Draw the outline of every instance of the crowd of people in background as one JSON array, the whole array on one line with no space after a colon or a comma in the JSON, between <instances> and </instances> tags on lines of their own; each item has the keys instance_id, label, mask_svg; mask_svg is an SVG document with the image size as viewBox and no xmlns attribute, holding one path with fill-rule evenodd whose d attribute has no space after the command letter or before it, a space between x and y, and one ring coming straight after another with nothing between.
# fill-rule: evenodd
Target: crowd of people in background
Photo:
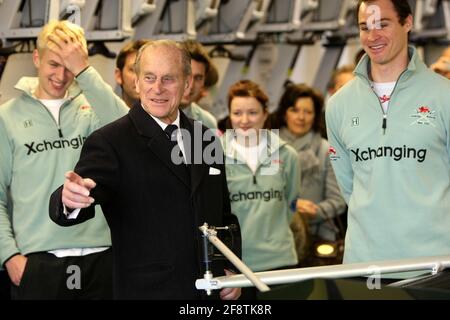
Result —
<instances>
[{"instance_id":1,"label":"crowd of people in background","mask_svg":"<svg viewBox=\"0 0 450 320\"><path fill-rule=\"evenodd\" d=\"M194 230L199 215L221 223L236 215L242 238L242 260L255 272L317 265L311 245L316 238L332 242L345 237L347 214L349 209L345 262L357 262L450 252L442 243L448 243L448 181L428 187L437 191L430 201L419 195L426 180L423 166L441 168L436 177L449 174L449 118L441 123L435 118L449 113L450 46L428 69L420 60L413 46L408 46L407 35L412 26L411 10L398 0L359 1L357 11L362 49L355 58L355 64L342 66L333 71L325 94L306 84L288 83L273 113L268 111L269 97L261 85L250 80L239 80L228 91L228 117L219 120L201 106L202 99L219 80L219 72L205 49L198 41L188 40L180 44L142 39L127 43L117 55L114 78L121 91L121 100L89 63L83 29L67 22L50 22L39 35L32 58L38 74L37 78L23 77L16 86L22 93L0 107L0 265L0 297L18 299L72 299L157 298L162 291L165 298L198 298L192 283L182 280L203 277L196 264L198 246ZM167 135L179 145L184 162L174 167L157 166L158 174L146 175L139 168L151 171L150 162L160 157L155 154L173 145L165 139L169 126L193 130L194 124L188 118L198 121L212 131L223 151L224 166L210 167L208 179L201 180L199 175L202 168L189 164L186 157L187 146L181 135ZM172 229L184 233L180 238L186 248L168 256L152 245L152 252L134 242L145 239L145 223L159 224L164 215L145 218L146 201L163 201L169 204L160 208L161 212L186 211L190 216L176 216L183 223ZM126 259L143 253L166 259L158 264L143 259L133 267L145 276L128 279ZM69 265L83 266L82 290L70 290L65 282ZM385 25L380 29L368 27L366 8L369 3L381 6ZM404 115L409 121L400 120L398 105L426 100L426 109ZM430 226L423 232L434 232L435 238L416 232L417 244L409 251L407 233L418 230L418 224ZM147 199L140 198L138 190L119 190L133 184L134 178L143 189L146 183L155 184ZM407 148L408 163L402 168L393 160L395 147ZM428 142L418 144L410 124L412 120L421 129L437 128L423 133ZM434 92L433 101L417 95L420 91L414 78ZM171 204L162 187L176 190L182 205ZM220 293L221 299L238 299L241 291L233 287ZM241 299L256 299L256 289L244 289ZM138 156L146 151L146 143L157 151L146 158ZM122 225L126 220L139 232L132 235ZM175 173L168 187L164 182L164 171ZM383 225L391 218L393 207L399 218L390 226ZM429 216L430 206L440 220L440 227L432 223L438 218ZM124 145L129 153L122 159L118 145ZM365 163L374 152L378 166ZM200 186L203 193L193 200L189 197ZM55 223L49 217L49 198L56 189L50 214ZM394 237L399 247L386 250ZM0 76L7 59L0 57ZM183 290L177 291L175 281L179 278ZM122 167L134 155L136 163ZM130 142L119 134L131 134ZM357 112L364 105L366 116ZM385 54L384 46L395 48ZM371 175L372 169L378 172L377 179ZM412 204L416 218L410 218ZM163 115L159 110L160 105L167 109ZM127 206L134 210L128 217ZM231 267L221 273L231 274ZM142 177L156 180L144 182Z\"/></svg>"}]
</instances>

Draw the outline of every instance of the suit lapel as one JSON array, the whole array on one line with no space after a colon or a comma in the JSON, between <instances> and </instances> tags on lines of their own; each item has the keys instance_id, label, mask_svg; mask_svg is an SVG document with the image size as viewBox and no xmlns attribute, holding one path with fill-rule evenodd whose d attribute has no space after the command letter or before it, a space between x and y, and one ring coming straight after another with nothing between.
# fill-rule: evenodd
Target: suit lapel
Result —
<instances>
[{"instance_id":1,"label":"suit lapel","mask_svg":"<svg viewBox=\"0 0 450 320\"><path fill-rule=\"evenodd\" d=\"M171 159L171 145L160 126L156 122L139 104L134 107L130 110L129 114L139 134L147 138L148 138L147 145L153 154L174 173L177 178L181 181L189 188L191 188L188 177L186 175L186 171L183 164L179 165L175 165Z\"/></svg>"},{"instance_id":2,"label":"suit lapel","mask_svg":"<svg viewBox=\"0 0 450 320\"><path fill-rule=\"evenodd\" d=\"M208 165L203 162L203 157L201 163L194 163L195 157L194 153L196 145L200 144L201 148L196 147L203 153L203 140L202 138L203 130L198 130L201 132L194 132L194 122L186 117L183 112L180 112L180 121L181 127L185 129L189 132L191 144L190 145L190 153L188 156L188 160L191 176L191 196L192 196L200 184L206 174L208 169ZM184 146L186 151L188 146L185 144ZM197 136L194 134L197 133Z\"/></svg>"}]
</instances>

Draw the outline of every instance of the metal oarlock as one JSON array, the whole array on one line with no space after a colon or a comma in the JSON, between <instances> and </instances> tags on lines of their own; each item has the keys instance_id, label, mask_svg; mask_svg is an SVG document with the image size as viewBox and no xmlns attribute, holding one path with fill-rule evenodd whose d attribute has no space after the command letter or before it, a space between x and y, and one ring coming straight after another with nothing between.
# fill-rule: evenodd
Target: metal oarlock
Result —
<instances>
[{"instance_id":1,"label":"metal oarlock","mask_svg":"<svg viewBox=\"0 0 450 320\"><path fill-rule=\"evenodd\" d=\"M209 252L208 241L214 245L236 268L244 274L246 278L250 280L252 284L262 292L268 291L271 289L264 283L234 254L217 236L217 230L223 229L227 230L231 227L209 227L207 223L202 224L199 228L204 237L203 246L205 269L204 278L196 281L196 285L197 289L204 289L210 296L211 290L220 289L218 286L218 282L214 280L213 275L210 269L211 260L209 258Z\"/></svg>"}]
</instances>

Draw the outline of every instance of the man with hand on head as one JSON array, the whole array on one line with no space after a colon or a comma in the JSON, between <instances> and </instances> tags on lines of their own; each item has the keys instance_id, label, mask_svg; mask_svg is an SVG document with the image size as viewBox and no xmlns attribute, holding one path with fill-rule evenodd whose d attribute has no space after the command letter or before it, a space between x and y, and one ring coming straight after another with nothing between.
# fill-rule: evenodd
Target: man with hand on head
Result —
<instances>
[{"instance_id":1,"label":"man with hand on head","mask_svg":"<svg viewBox=\"0 0 450 320\"><path fill-rule=\"evenodd\" d=\"M37 39L37 47L33 53L33 61L37 69L38 78L22 77L15 87L22 92L20 96L5 103L0 109L0 263L7 271L12 283L12 299L107 299L112 297L111 240L108 226L101 213L86 224L69 229L55 225L48 217L48 198L53 190L63 182L62 174L75 166L85 139L92 131L126 114L128 110L122 101L102 79L95 69L89 66L86 42L82 28L67 21L53 21L44 26Z\"/></svg>"}]
</instances>

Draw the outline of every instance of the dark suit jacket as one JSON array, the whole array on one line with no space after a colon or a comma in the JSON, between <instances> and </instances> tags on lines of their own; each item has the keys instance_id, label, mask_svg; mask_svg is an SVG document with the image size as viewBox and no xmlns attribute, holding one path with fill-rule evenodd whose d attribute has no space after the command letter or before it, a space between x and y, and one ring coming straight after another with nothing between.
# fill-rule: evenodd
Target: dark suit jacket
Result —
<instances>
[{"instance_id":1,"label":"dark suit jacket","mask_svg":"<svg viewBox=\"0 0 450 320\"><path fill-rule=\"evenodd\" d=\"M98 184L91 192L96 204L100 204L111 230L114 262L114 285L115 297L121 299L198 299L200 293L195 287L195 280L203 276L201 234L197 227L206 222L210 225L221 226L232 221L237 224L237 219L230 212L230 205L223 161L210 165L204 163L189 165L190 178L184 164L174 165L170 157L170 143L159 125L139 105L132 108L128 115L94 132L85 142L75 171L84 178L90 177ZM82 210L75 221L66 219L62 208L60 187L52 196L50 202L50 217L56 224L67 226L83 222L94 216L94 205ZM187 129L193 138L195 123L180 112L180 127ZM204 150L207 145L213 143L221 145L218 139L204 142L198 139L194 139L191 150ZM215 275L223 274L223 263L215 266ZM220 174L214 175L209 174L210 167L220 170ZM201 132L205 131L207 127L201 127Z\"/></svg>"}]
</instances>

